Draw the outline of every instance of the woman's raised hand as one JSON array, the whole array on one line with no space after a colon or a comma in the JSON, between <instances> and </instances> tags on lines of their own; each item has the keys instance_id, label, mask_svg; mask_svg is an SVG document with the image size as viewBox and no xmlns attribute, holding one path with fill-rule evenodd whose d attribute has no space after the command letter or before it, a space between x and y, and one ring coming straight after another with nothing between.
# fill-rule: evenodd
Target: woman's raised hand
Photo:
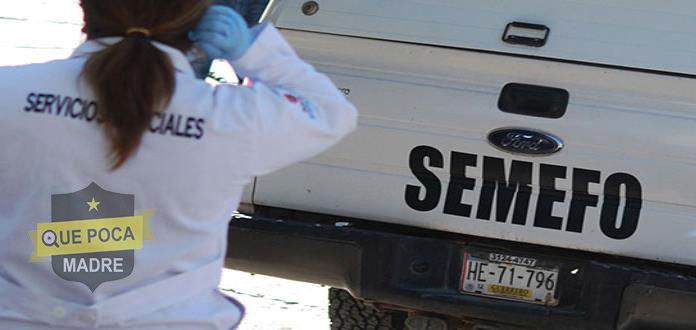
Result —
<instances>
[{"instance_id":1,"label":"woman's raised hand","mask_svg":"<svg viewBox=\"0 0 696 330\"><path fill-rule=\"evenodd\" d=\"M234 10L225 6L215 5L210 7L195 30L189 33L189 39L197 43L210 59L225 59L231 61L241 58L252 43L252 37L248 27L243 17Z\"/></svg>"}]
</instances>

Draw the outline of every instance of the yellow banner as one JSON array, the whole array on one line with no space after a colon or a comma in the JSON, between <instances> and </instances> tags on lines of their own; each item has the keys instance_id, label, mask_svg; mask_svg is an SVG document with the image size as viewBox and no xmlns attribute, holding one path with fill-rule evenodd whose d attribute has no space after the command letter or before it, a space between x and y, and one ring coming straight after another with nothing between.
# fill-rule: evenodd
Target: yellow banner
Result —
<instances>
[{"instance_id":1,"label":"yellow banner","mask_svg":"<svg viewBox=\"0 0 696 330\"><path fill-rule=\"evenodd\" d=\"M488 286L488 292L493 293L511 296L517 297L528 298L532 298L532 290L528 289L517 288L499 285L492 284Z\"/></svg>"},{"instance_id":2,"label":"yellow banner","mask_svg":"<svg viewBox=\"0 0 696 330\"><path fill-rule=\"evenodd\" d=\"M137 212L143 215L128 217L110 218L44 223L37 224L37 231L30 232L31 238L35 246L35 250L29 261L33 262L49 260L41 257L57 255L64 255L100 252L141 249L143 241L155 239L149 227L149 222L154 214L154 210L144 210Z\"/></svg>"}]
</instances>

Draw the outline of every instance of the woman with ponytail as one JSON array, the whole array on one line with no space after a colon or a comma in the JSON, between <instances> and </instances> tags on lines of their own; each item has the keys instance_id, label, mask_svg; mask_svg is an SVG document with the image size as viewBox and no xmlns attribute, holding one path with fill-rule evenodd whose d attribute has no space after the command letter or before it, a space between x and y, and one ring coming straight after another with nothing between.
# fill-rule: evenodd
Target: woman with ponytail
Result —
<instances>
[{"instance_id":1,"label":"woman with ponytail","mask_svg":"<svg viewBox=\"0 0 696 330\"><path fill-rule=\"evenodd\" d=\"M243 317L243 307L217 289L227 245L227 222L241 200L243 188L256 177L316 155L334 144L356 127L357 112L328 78L300 59L271 24L262 24L250 29L236 11L201 0L82 0L87 40L68 59L24 66L0 68L0 292L0 329L85 328L183 329L234 329ZM212 86L196 78L187 58L195 46L210 58L228 60L239 75L252 78L253 84L241 86L223 84ZM87 227L116 220L106 230L110 238L91 235ZM130 239L141 242L140 246L117 245Z\"/></svg>"}]
</instances>

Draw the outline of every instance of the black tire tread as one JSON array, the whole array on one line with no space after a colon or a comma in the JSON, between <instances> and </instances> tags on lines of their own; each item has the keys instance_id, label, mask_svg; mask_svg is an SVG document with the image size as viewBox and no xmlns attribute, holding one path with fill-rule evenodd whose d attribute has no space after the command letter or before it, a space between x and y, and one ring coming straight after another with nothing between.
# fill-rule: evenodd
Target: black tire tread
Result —
<instances>
[{"instance_id":1,"label":"black tire tread","mask_svg":"<svg viewBox=\"0 0 696 330\"><path fill-rule=\"evenodd\" d=\"M396 329L393 325L392 315L386 312L380 311L357 300L350 295L347 291L340 289L330 288L329 293L329 315L331 323L331 330L392 330Z\"/></svg>"}]
</instances>

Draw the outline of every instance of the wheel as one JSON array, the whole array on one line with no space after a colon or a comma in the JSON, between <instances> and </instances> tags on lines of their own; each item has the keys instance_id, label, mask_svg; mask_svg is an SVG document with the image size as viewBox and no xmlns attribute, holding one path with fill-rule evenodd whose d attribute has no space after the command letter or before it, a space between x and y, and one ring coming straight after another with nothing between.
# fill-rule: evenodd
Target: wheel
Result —
<instances>
[{"instance_id":1,"label":"wheel","mask_svg":"<svg viewBox=\"0 0 696 330\"><path fill-rule=\"evenodd\" d=\"M331 330L400 330L404 329L405 313L396 311L380 311L357 300L344 290L334 288L330 288L329 293L329 316L331 323Z\"/></svg>"}]
</instances>

